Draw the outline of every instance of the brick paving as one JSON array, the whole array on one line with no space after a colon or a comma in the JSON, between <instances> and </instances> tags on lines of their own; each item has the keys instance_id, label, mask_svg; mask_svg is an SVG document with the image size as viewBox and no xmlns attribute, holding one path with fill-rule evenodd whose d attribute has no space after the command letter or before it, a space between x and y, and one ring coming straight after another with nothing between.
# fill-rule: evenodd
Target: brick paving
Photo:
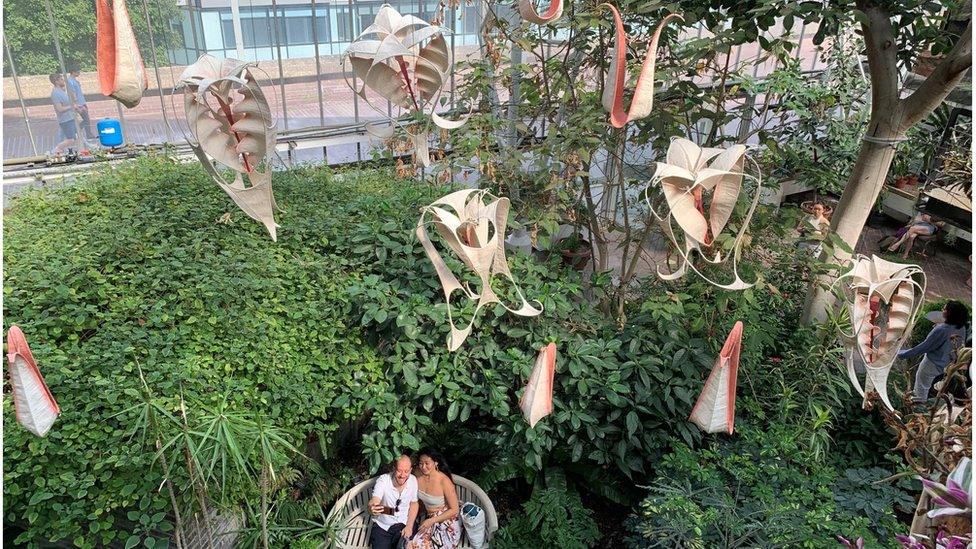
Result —
<instances>
[{"instance_id":1,"label":"brick paving","mask_svg":"<svg viewBox=\"0 0 976 549\"><path fill-rule=\"evenodd\" d=\"M929 248L930 252L927 257L916 251L921 247L917 244L909 258L909 262L919 265L925 272L927 281L926 296L928 300L945 299L958 299L972 304L972 287L969 282L972 275L972 263L967 256L957 249L947 246L941 242L933 242ZM889 219L872 217L864 230L856 248L857 253L882 255L877 242L886 235L892 234L903 225ZM893 254L883 252L886 258L901 261ZM959 243L965 245L964 240Z\"/></svg>"}]
</instances>

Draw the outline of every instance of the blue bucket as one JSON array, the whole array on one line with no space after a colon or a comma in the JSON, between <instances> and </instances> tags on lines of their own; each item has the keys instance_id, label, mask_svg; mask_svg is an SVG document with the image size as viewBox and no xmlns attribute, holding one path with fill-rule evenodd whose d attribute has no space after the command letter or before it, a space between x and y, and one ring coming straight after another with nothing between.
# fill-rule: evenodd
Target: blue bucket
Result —
<instances>
[{"instance_id":1,"label":"blue bucket","mask_svg":"<svg viewBox=\"0 0 976 549\"><path fill-rule=\"evenodd\" d=\"M100 144L104 147L116 147L122 145L124 141L120 122L116 119L105 118L97 123L97 127Z\"/></svg>"}]
</instances>

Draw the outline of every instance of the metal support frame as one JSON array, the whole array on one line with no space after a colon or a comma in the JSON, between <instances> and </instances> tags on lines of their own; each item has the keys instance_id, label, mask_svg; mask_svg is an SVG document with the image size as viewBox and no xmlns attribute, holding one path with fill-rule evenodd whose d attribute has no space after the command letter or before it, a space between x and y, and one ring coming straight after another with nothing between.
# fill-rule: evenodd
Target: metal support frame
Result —
<instances>
[{"instance_id":1,"label":"metal support frame","mask_svg":"<svg viewBox=\"0 0 976 549\"><path fill-rule=\"evenodd\" d=\"M38 152L31 127L25 101L24 101L19 79L15 66L9 44L3 36L3 43L8 58L11 74L14 82L15 88L21 109L33 154L37 156Z\"/></svg>"}]
</instances>

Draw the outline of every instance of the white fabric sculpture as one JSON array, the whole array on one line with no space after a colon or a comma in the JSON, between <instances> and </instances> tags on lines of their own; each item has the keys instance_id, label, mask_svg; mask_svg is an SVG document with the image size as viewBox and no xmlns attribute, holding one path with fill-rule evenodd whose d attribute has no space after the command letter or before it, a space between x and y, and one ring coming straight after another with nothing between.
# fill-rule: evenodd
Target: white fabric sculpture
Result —
<instances>
[{"instance_id":1,"label":"white fabric sculpture","mask_svg":"<svg viewBox=\"0 0 976 549\"><path fill-rule=\"evenodd\" d=\"M7 332L7 354L16 418L21 425L37 436L44 437L60 414L60 409L44 380L33 357L22 330L13 324Z\"/></svg>"},{"instance_id":2,"label":"white fabric sculpture","mask_svg":"<svg viewBox=\"0 0 976 549\"><path fill-rule=\"evenodd\" d=\"M527 301L518 287L510 271L505 254L504 242L509 208L509 199L493 197L485 190L467 189L451 193L423 208L416 230L417 235L436 271L446 299L451 332L448 338L448 347L451 352L458 349L469 334L479 310L486 305L499 302L509 311L517 315L530 317L539 315L543 310L540 302L536 308ZM480 290L476 292L460 282L444 261L426 233L428 224L432 224L445 243L469 269L475 273L480 281ZM451 304L451 297L454 291L461 291L469 300L478 301L471 321L466 327L458 328L454 323ZM496 274L503 276L511 282L521 302L519 309L511 309L500 300L491 286L491 277Z\"/></svg>"},{"instance_id":3,"label":"white fabric sculpture","mask_svg":"<svg viewBox=\"0 0 976 549\"><path fill-rule=\"evenodd\" d=\"M467 121L468 115L456 120L448 120L434 112L443 86L449 79L454 64L445 36L449 29L430 24L413 15L402 15L388 4L383 4L374 20L349 46L343 55L343 68L347 83L355 93L380 114L386 116L386 109L372 104L366 94L366 87L413 116L419 122L407 132L415 148L418 162L425 167L430 165L428 144L429 124L421 119L426 112L437 127L448 130L460 127ZM368 133L383 138L393 137L395 120L391 119L389 127L379 128L374 124L366 124ZM359 82L352 82L346 72L347 60Z\"/></svg>"},{"instance_id":4,"label":"white fabric sculpture","mask_svg":"<svg viewBox=\"0 0 976 549\"><path fill-rule=\"evenodd\" d=\"M231 59L219 60L205 53L196 63L183 70L178 87L183 87L187 123L196 142L188 139L191 147L206 171L248 216L264 225L274 241L278 226L274 218L274 210L278 209L273 194L271 182L272 172L270 158L275 146L274 124L268 102L251 71L257 64ZM211 159L234 171L234 181L228 182L212 163ZM244 173L249 184L245 186Z\"/></svg>"},{"instance_id":5,"label":"white fabric sculpture","mask_svg":"<svg viewBox=\"0 0 976 549\"><path fill-rule=\"evenodd\" d=\"M846 365L851 382L868 405L867 393L874 390L888 409L893 410L887 392L887 379L898 352L910 336L924 299L925 289L925 274L917 265L895 263L873 256L854 256L852 269L839 277L835 283L841 285L851 323L851 332L841 331L841 337L848 348ZM858 378L855 365L855 356L864 366L866 373L863 388Z\"/></svg>"},{"instance_id":6,"label":"white fabric sculpture","mask_svg":"<svg viewBox=\"0 0 976 549\"><path fill-rule=\"evenodd\" d=\"M689 419L707 433L726 432L732 435L734 428L735 406L737 375L743 330L743 322L737 321L730 332L720 352L691 413Z\"/></svg>"},{"instance_id":7,"label":"white fabric sculpture","mask_svg":"<svg viewBox=\"0 0 976 549\"><path fill-rule=\"evenodd\" d=\"M128 108L132 108L138 105L148 85L148 77L129 18L124 0L96 0L97 35L96 40L96 64L101 92L107 96L113 97Z\"/></svg>"},{"instance_id":8,"label":"white fabric sculpture","mask_svg":"<svg viewBox=\"0 0 976 549\"><path fill-rule=\"evenodd\" d=\"M563 11L563 0L551 0L547 9L540 15L534 5L533 0L520 0L518 7L518 11L523 18L533 23L542 25L550 23L560 18Z\"/></svg>"},{"instance_id":9,"label":"white fabric sculpture","mask_svg":"<svg viewBox=\"0 0 976 549\"><path fill-rule=\"evenodd\" d=\"M614 50L604 84L602 103L605 110L610 113L611 126L622 129L628 122L644 118L650 114L653 105L656 52L660 36L667 23L673 18L682 19L678 14L670 14L659 23L651 38L629 109L625 111L623 106L624 94L624 87L627 77L627 37L621 17L616 7L607 3L599 5L609 8L614 18Z\"/></svg>"},{"instance_id":10,"label":"white fabric sculpture","mask_svg":"<svg viewBox=\"0 0 976 549\"><path fill-rule=\"evenodd\" d=\"M552 413L553 409L552 395L555 369L556 347L555 343L550 343L542 348L535 362L533 370L520 401L520 408L524 417L529 423L530 427L534 427L541 419Z\"/></svg>"},{"instance_id":11,"label":"white fabric sculpture","mask_svg":"<svg viewBox=\"0 0 976 549\"><path fill-rule=\"evenodd\" d=\"M744 236L759 200L761 180L745 174L746 149L745 145L734 145L726 149L714 148L702 148L687 139L675 138L669 147L665 162L657 162L652 184L659 184L664 197L667 212L657 212L649 194L648 201L651 212L659 222L679 254L680 260L674 271L665 274L658 267L658 275L665 280L674 280L681 277L690 269L714 286L729 290L739 290L753 286L740 278L737 267ZM733 242L731 257L734 280L726 285L711 280L698 270L693 263L693 254L697 253L705 261L713 265L724 264L730 257L723 257L720 249L712 249L716 239L726 227L741 194L743 177L754 178L757 184L752 202ZM682 242L677 238L676 233L683 234ZM710 198L706 214L706 197Z\"/></svg>"}]
</instances>

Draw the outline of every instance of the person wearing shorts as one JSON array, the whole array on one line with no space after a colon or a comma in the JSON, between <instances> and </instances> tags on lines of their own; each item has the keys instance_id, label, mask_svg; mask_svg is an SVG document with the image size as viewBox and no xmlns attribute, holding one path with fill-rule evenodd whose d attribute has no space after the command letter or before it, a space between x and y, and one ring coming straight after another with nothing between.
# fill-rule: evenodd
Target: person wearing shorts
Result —
<instances>
[{"instance_id":1,"label":"person wearing shorts","mask_svg":"<svg viewBox=\"0 0 976 549\"><path fill-rule=\"evenodd\" d=\"M76 146L77 128L75 122L75 114L76 110L67 91L62 75L56 73L49 75L49 79L52 84L51 100L55 110L59 127L58 137L59 141L53 150L54 154L59 154L68 148Z\"/></svg>"}]
</instances>

